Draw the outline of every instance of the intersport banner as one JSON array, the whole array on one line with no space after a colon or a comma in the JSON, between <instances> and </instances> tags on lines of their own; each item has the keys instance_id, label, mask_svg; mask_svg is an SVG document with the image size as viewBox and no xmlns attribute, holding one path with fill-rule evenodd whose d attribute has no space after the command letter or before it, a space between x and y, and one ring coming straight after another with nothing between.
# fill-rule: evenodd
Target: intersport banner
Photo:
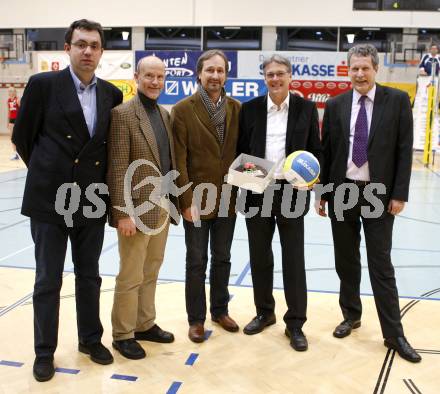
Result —
<instances>
[{"instance_id":1,"label":"intersport banner","mask_svg":"<svg viewBox=\"0 0 440 394\"><path fill-rule=\"evenodd\" d=\"M106 80L129 80L133 79L134 70L133 65L133 51L104 51L97 69L96 74L98 77ZM52 51L48 52L38 52L38 72L53 71L57 71L63 69L69 65L70 63L68 55L63 51Z\"/></svg>"},{"instance_id":2,"label":"intersport banner","mask_svg":"<svg viewBox=\"0 0 440 394\"><path fill-rule=\"evenodd\" d=\"M178 50L172 50L168 51L160 50L144 50L135 52L135 65L143 57L151 55L154 55L162 59L166 67L166 75L170 77L184 78L191 77L196 77L196 68L197 60L204 51ZM229 69L228 76L231 78L237 78L237 51L224 51L225 54L229 62ZM253 79L254 77L249 77Z\"/></svg>"}]
</instances>

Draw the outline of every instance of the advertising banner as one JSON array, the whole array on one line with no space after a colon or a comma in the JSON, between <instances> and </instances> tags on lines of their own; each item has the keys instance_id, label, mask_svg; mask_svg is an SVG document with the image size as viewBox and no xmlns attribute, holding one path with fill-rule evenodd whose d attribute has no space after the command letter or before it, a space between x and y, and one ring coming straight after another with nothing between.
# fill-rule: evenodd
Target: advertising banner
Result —
<instances>
[{"instance_id":1,"label":"advertising banner","mask_svg":"<svg viewBox=\"0 0 440 394\"><path fill-rule=\"evenodd\" d=\"M164 90L158 100L160 104L172 105L176 103L180 100L191 95L197 91L197 83L195 78L166 78ZM231 78L226 81L225 89L228 96L231 96L239 101L244 102L260 95L265 94L266 88L263 80L259 79L248 79L244 80Z\"/></svg>"},{"instance_id":2,"label":"advertising banner","mask_svg":"<svg viewBox=\"0 0 440 394\"><path fill-rule=\"evenodd\" d=\"M122 91L123 95L123 100L124 102L129 100L135 96L137 91L135 82L132 78L131 80L109 80L109 83L110 82Z\"/></svg>"},{"instance_id":3,"label":"advertising banner","mask_svg":"<svg viewBox=\"0 0 440 394\"><path fill-rule=\"evenodd\" d=\"M297 80L291 82L290 87L291 92L311 101L315 102L318 108L324 108L327 100L332 97L348 91L351 87L351 82L349 82L306 80Z\"/></svg>"},{"instance_id":4,"label":"advertising banner","mask_svg":"<svg viewBox=\"0 0 440 394\"><path fill-rule=\"evenodd\" d=\"M190 51L176 50L170 51L156 50L158 51L151 50L135 51L135 65L143 57L150 55L154 55L163 60L166 66L166 75L170 77L196 77L196 68L197 60L204 51ZM231 78L237 78L237 51L224 51L229 61L229 69L228 76Z\"/></svg>"},{"instance_id":5,"label":"advertising banner","mask_svg":"<svg viewBox=\"0 0 440 394\"><path fill-rule=\"evenodd\" d=\"M346 61L347 54L342 52L302 52L284 51L279 53L288 58L292 64L292 80L316 80L320 81L324 80L343 81L348 81L348 67ZM265 59L278 52L274 51L239 51L237 59L238 65L237 78L263 78L262 64Z\"/></svg>"},{"instance_id":6,"label":"advertising banner","mask_svg":"<svg viewBox=\"0 0 440 394\"><path fill-rule=\"evenodd\" d=\"M96 75L101 78L107 80L128 80L133 78L134 71L133 64L133 51L104 51L100 62L96 71ZM63 51L52 51L48 52L38 52L38 72L53 71L57 71L63 69L69 65L70 63L68 55Z\"/></svg>"}]
</instances>

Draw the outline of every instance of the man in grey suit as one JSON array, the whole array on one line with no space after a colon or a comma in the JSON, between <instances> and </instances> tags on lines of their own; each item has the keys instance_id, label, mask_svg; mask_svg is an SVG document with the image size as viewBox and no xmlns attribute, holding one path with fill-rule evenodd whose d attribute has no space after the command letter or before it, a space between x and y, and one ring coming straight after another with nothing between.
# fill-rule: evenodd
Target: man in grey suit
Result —
<instances>
[{"instance_id":1,"label":"man in grey suit","mask_svg":"<svg viewBox=\"0 0 440 394\"><path fill-rule=\"evenodd\" d=\"M344 319L332 334L339 339L345 337L361 325L362 306L360 296L361 267L360 260L361 222L364 230L369 273L385 346L398 352L401 357L412 362L419 362L421 358L405 338L401 321L397 288L391 256L394 217L402 211L408 198L412 162L413 124L411 107L408 95L399 90L381 86L375 82L378 65L377 50L371 44L353 46L348 53L349 74L354 89L327 101L323 122L323 157L321 180L323 185L334 183L333 191L341 185L348 190L359 190L359 197L354 205L349 203L351 193L347 192L342 198L338 198L339 193L331 192L323 195L318 212L321 216L326 216L325 207L328 201L333 235L336 270L341 281L339 300ZM378 185L375 204L371 207L372 198L368 195ZM341 217L341 207L347 208Z\"/></svg>"}]
</instances>

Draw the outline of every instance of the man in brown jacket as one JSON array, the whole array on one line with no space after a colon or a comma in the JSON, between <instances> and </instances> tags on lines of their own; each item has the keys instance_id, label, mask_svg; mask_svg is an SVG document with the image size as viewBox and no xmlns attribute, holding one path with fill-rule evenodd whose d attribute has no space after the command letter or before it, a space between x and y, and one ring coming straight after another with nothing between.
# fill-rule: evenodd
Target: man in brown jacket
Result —
<instances>
[{"instance_id":1,"label":"man in brown jacket","mask_svg":"<svg viewBox=\"0 0 440 394\"><path fill-rule=\"evenodd\" d=\"M163 260L170 218L168 191L164 177L175 165L174 149L168 112L157 104L156 100L163 89L165 76L165 64L153 55L140 60L135 74L138 90L137 95L131 100L113 109L111 127L109 135L108 182L111 205L110 225L117 228L120 259L120 271L116 279L112 316L113 336L113 346L125 357L131 359L140 359L145 357L145 351L136 340L145 340L164 343L173 342L174 335L165 331L155 324L155 292L158 273Z\"/></svg>"},{"instance_id":2,"label":"man in brown jacket","mask_svg":"<svg viewBox=\"0 0 440 394\"><path fill-rule=\"evenodd\" d=\"M231 264L230 253L236 217L235 213L234 192L224 206L220 206L220 198L222 190L228 190L224 186L224 179L230 165L235 158L238 133L239 102L226 96L224 89L228 67L228 60L221 50L209 50L201 55L197 63L197 76L199 85L196 93L176 104L173 108L171 117L175 144L178 171L177 186L182 187L192 182L191 187L180 196L180 204L184 221L186 249L186 282L185 291L189 328L189 338L195 342L204 342L204 324L206 317L205 283L209 242L211 253L210 282L210 311L212 320L218 323L227 331L236 332L239 328L235 321L229 317L228 310L229 295L228 286ZM207 194L205 189L203 183L211 184Z\"/></svg>"}]
</instances>

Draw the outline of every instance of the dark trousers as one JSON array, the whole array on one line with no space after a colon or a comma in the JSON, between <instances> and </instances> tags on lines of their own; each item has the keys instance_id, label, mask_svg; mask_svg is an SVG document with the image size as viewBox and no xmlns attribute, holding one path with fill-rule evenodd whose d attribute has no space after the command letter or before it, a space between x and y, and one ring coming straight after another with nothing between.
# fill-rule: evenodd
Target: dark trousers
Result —
<instances>
[{"instance_id":1,"label":"dark trousers","mask_svg":"<svg viewBox=\"0 0 440 394\"><path fill-rule=\"evenodd\" d=\"M361 269L360 247L361 237L361 220L363 226L367 252L368 269L375 302L384 338L403 336L403 330L401 322L398 295L393 265L391 261L392 235L394 216L387 213L384 217L376 219L369 219L361 218L360 211L355 219L352 211L349 216L350 220L340 221L331 219L334 244L336 270L340 279L340 297L339 302L344 318L348 319L357 320L361 318L362 310L360 295Z\"/></svg>"},{"instance_id":2,"label":"dark trousers","mask_svg":"<svg viewBox=\"0 0 440 394\"><path fill-rule=\"evenodd\" d=\"M71 228L59 224L45 223L31 218L31 231L35 246L36 274L33 297L34 317L34 342L36 357L53 357L57 344L59 317L60 293L68 238L71 243L75 277L75 289L78 337L80 342L84 344L90 344L100 341L103 331L99 316L99 302L101 281L98 264L104 237L104 223Z\"/></svg>"},{"instance_id":3,"label":"dark trousers","mask_svg":"<svg viewBox=\"0 0 440 394\"><path fill-rule=\"evenodd\" d=\"M197 227L191 222L183 220L185 232L186 254L186 278L185 289L186 307L189 324L204 323L206 316L206 306L205 283L208 258L208 243L210 247L211 259L209 282L210 282L210 312L212 317L216 318L228 313L229 292L228 287L231 265L231 248L236 218L235 214L233 217L219 217L211 219L201 220L201 227Z\"/></svg>"},{"instance_id":4,"label":"dark trousers","mask_svg":"<svg viewBox=\"0 0 440 394\"><path fill-rule=\"evenodd\" d=\"M269 217L262 217L258 215L254 217L246 219L248 233L251 271L253 284L254 301L258 315L270 315L274 313L275 301L272 293L273 289L273 277L274 261L272 247L272 241L276 225L279 231L282 254L282 269L285 298L288 308L284 316L284 320L288 328L301 328L306 320L307 296L304 251L304 218L285 218L282 214Z\"/></svg>"}]
</instances>

